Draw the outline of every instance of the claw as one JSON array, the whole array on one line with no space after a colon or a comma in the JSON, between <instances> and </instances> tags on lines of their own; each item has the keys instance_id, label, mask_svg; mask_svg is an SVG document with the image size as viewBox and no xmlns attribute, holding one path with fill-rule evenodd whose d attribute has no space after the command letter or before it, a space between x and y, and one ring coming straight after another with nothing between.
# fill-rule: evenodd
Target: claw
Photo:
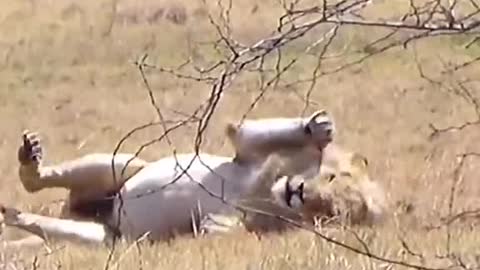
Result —
<instances>
[{"instance_id":1,"label":"claw","mask_svg":"<svg viewBox=\"0 0 480 270\"><path fill-rule=\"evenodd\" d=\"M34 132L30 132L29 130L25 130L22 135L22 145L19 149L19 153L18 155L19 161L23 164L27 164L32 162L34 163L38 163L41 161L43 153L39 138L38 133Z\"/></svg>"},{"instance_id":2,"label":"claw","mask_svg":"<svg viewBox=\"0 0 480 270\"><path fill-rule=\"evenodd\" d=\"M209 214L201 221L200 228L200 234L203 235L215 233L224 233L232 230L236 228L242 227L243 224L240 219L236 216L232 216L216 214Z\"/></svg>"}]
</instances>

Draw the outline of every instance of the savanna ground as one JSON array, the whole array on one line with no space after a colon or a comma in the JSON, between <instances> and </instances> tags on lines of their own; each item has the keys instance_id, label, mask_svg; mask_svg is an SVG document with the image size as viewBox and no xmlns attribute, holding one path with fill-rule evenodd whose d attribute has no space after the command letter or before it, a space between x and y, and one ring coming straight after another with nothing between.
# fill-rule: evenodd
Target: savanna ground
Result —
<instances>
[{"instance_id":1,"label":"savanna ground","mask_svg":"<svg viewBox=\"0 0 480 270\"><path fill-rule=\"evenodd\" d=\"M161 67L177 67L189 58L198 65L213 63L220 55L206 42L214 39L215 31L208 19L208 8L200 1L118 1L115 12L111 1L2 0L0 5L0 122L2 126L0 140L0 202L21 209L55 215L59 207L53 202L65 196L64 190L49 190L28 194L18 182L16 152L23 129L39 130L46 150L46 162L60 161L96 151L111 152L123 135L136 126L158 120L139 71L133 63L146 52L149 56L146 62ZM457 132L442 133L432 138L430 124L442 128L476 120L475 106L460 94L420 77L419 64L426 74L440 80L452 89L461 89L457 80L472 79L463 84L473 96L479 88L478 71L473 64L450 77L441 73L444 69L480 56L479 42L465 48L471 37L456 35L418 40L406 48L396 47L337 72L319 77L312 89L306 114L323 107L333 114L338 129L337 142L365 154L369 158L372 175L386 188L392 211L408 211L408 215L400 215L382 227L335 230L323 232L356 248L364 249L357 237L367 244L370 252L387 258L434 267L447 267L455 260L442 255L455 255L468 265L480 265L480 235L475 228L475 220L468 219L435 229L427 228L442 224L442 217L478 207L480 192L477 184L479 159L468 158L456 178L454 171L458 164L457 154L478 151L479 127L473 124ZM247 233L196 239L186 236L170 243L135 246L119 245L110 266L127 269L399 269L403 267L372 259L329 243L309 232L298 230L282 235L271 235L260 240ZM51 246L54 251L47 256L44 249L18 252L2 251L1 264L5 269L99 269L105 266L109 250L105 248L58 243ZM311 77L316 64L316 57L305 54L262 97L246 117L298 116L303 112L311 81L293 83ZM205 135L202 150L229 156L233 152L223 135L223 125L228 121L239 121L259 95L260 75L247 71L224 93ZM177 121L192 113L210 94L210 86L193 80L181 79L156 69L147 69L146 76L165 119ZM275 28L282 10L279 1L242 0L232 5L230 26L235 39L248 45L270 34ZM385 33L385 29L345 26L340 29L327 54L331 56L321 70L332 69L369 53L363 45ZM376 1L363 13L372 18L388 18L409 11L409 1ZM197 124L190 124L173 132L170 138L177 151L192 151ZM164 131L158 125L131 136L121 151L136 151L140 145L159 136ZM283 63L302 53L300 49L320 36L326 28L321 28L282 49ZM163 141L145 149L140 156L152 160L171 153L172 147ZM13 239L26 234L7 228L2 237ZM216 2L206 1L212 11Z\"/></svg>"}]
</instances>

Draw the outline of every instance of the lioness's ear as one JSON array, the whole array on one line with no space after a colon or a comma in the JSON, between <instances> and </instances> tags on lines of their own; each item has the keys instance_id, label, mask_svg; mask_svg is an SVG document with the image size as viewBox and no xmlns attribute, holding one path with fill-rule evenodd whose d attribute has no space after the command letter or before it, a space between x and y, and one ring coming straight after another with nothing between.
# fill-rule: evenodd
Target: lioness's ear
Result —
<instances>
[{"instance_id":1,"label":"lioness's ear","mask_svg":"<svg viewBox=\"0 0 480 270\"><path fill-rule=\"evenodd\" d=\"M361 154L357 152L354 152L351 157L351 164L354 166L362 168L367 169L369 165L368 159L364 156Z\"/></svg>"}]
</instances>

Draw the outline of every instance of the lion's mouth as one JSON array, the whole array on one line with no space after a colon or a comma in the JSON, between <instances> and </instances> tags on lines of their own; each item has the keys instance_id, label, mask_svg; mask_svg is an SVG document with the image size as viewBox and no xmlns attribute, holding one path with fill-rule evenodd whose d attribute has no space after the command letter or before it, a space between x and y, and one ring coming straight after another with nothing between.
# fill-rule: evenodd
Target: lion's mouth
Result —
<instances>
[{"instance_id":1,"label":"lion's mouth","mask_svg":"<svg viewBox=\"0 0 480 270\"><path fill-rule=\"evenodd\" d=\"M286 181L285 184L285 201L288 207L292 208L292 201L295 195L300 200L301 204L304 204L304 183L302 182L296 189L292 188L292 187L289 181Z\"/></svg>"}]
</instances>

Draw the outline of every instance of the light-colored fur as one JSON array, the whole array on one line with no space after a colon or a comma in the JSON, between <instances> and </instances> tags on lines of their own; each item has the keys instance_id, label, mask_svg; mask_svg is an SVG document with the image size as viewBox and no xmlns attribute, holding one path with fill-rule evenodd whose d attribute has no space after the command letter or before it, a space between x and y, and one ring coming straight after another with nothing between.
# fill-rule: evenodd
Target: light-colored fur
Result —
<instances>
[{"instance_id":1,"label":"light-colored fur","mask_svg":"<svg viewBox=\"0 0 480 270\"><path fill-rule=\"evenodd\" d=\"M132 156L128 154L122 154L115 157L116 176L121 180L113 181L110 154L91 154L78 159L52 166L43 166L41 154L25 155L25 149L20 148L19 155L20 165L19 176L26 190L35 192L44 188L63 187L70 191L69 199L64 209L61 219L20 212L3 207L3 216L5 224L26 230L43 238L76 240L97 243L110 241L115 227L126 240L133 240L148 232L150 240L159 240L177 233L192 232L192 216L196 217L196 225L209 214L221 213L233 209L222 200L239 201L255 190L271 154L293 158L300 161L290 168L296 174L300 173L307 178L312 177L319 173L323 149L331 142L334 132L333 122L325 111L319 111L306 118L283 118L247 120L240 126L229 124L226 132L235 149L235 158L225 157L202 153L198 155L191 153L167 157L149 163L136 158L126 170L126 175L120 177L122 168ZM113 210L98 216L83 216L79 208L99 200L105 200L106 194L118 192L119 196L113 197ZM33 136L23 141L30 144L30 149L40 149L38 140Z\"/></svg>"},{"instance_id":2,"label":"light-colored fur","mask_svg":"<svg viewBox=\"0 0 480 270\"><path fill-rule=\"evenodd\" d=\"M313 221L320 217L324 220L337 221L343 224L352 225L368 225L379 224L383 222L387 213L387 203L384 190L381 185L370 177L367 158L358 153L354 152L344 152L337 155L335 164L328 173L327 171L311 180L306 180L303 176L299 175L291 177L283 176L273 185L272 190L277 202L291 208L296 212L301 213L303 220L309 220ZM285 194L290 192L291 196ZM335 147L333 144L329 147ZM286 205L287 201L290 205ZM303 201L299 198L302 197Z\"/></svg>"},{"instance_id":3,"label":"light-colored fur","mask_svg":"<svg viewBox=\"0 0 480 270\"><path fill-rule=\"evenodd\" d=\"M379 182L373 181L370 175L367 158L356 152L349 151L331 143L324 149L320 172L313 177L306 177L300 174L291 173L291 165L295 163L296 159L288 159L270 158L265 167L271 166L261 174L256 188L241 201L241 205L255 211L245 213L234 211L209 216L202 224L205 230L228 232L238 229L259 232L284 231L293 227L287 222L280 222L279 216L298 223L315 224L319 219L328 222L336 221L348 225L367 225L380 224L385 218L387 211L385 193ZM266 194L271 194L269 199Z\"/></svg>"}]
</instances>

